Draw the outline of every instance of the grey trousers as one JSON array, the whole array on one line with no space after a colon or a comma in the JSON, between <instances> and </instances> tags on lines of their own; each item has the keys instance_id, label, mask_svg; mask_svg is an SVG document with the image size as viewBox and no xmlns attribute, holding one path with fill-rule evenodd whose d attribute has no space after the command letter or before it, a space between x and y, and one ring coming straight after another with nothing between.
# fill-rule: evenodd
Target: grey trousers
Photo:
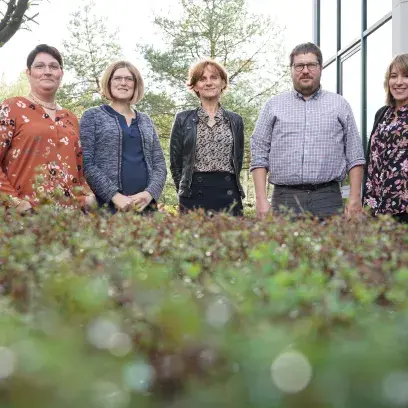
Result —
<instances>
[{"instance_id":1,"label":"grey trousers","mask_svg":"<svg viewBox=\"0 0 408 408\"><path fill-rule=\"evenodd\" d=\"M339 183L333 183L332 185L312 191L306 190L295 189L279 186L275 186L272 195L272 209L279 213L284 213L290 210L296 214L311 214L323 218L341 214L343 211L343 202Z\"/></svg>"}]
</instances>

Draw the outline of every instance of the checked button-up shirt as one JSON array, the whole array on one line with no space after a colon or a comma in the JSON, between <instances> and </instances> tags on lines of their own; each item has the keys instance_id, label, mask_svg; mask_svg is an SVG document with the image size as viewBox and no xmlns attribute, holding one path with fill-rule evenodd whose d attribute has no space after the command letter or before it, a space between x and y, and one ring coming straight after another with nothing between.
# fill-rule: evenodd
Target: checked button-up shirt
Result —
<instances>
[{"instance_id":1,"label":"checked button-up shirt","mask_svg":"<svg viewBox=\"0 0 408 408\"><path fill-rule=\"evenodd\" d=\"M361 140L351 108L347 101L340 95L320 89L306 101L301 94L294 90L280 94L269 99L261 111L251 139L251 171L257 168L266 168L269 173L269 182L273 184L286 185L311 184L318 184L333 181L342 181L352 167L365 164L364 153Z\"/></svg>"}]
</instances>

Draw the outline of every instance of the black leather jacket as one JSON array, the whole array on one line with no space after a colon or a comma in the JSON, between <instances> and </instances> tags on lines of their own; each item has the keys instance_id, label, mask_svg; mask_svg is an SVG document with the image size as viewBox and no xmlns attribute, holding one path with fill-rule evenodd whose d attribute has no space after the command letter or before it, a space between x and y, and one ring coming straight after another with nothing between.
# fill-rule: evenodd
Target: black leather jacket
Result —
<instances>
[{"instance_id":1,"label":"black leather jacket","mask_svg":"<svg viewBox=\"0 0 408 408\"><path fill-rule=\"evenodd\" d=\"M191 196L191 184L195 161L195 156L198 116L198 109L184 111L177 114L171 131L170 150L170 170L179 196L187 197ZM223 109L224 115L229 122L233 137L233 165L236 176L239 191L242 197L245 197L239 178L240 172L242 168L244 149L244 129L242 117L236 113Z\"/></svg>"}]
</instances>

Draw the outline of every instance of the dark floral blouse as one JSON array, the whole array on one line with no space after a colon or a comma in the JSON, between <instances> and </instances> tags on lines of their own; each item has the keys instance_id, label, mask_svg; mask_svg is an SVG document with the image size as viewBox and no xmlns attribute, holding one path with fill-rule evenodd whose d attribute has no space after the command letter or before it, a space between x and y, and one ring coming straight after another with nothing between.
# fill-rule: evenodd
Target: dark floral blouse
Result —
<instances>
[{"instance_id":1,"label":"dark floral blouse","mask_svg":"<svg viewBox=\"0 0 408 408\"><path fill-rule=\"evenodd\" d=\"M370 207L375 215L382 213L399 214L408 212L408 106L404 105L395 114L394 107L389 107L385 114L383 119L378 125L371 138L370 153L370 158L368 169L366 187L366 192L364 198L364 204Z\"/></svg>"}]
</instances>

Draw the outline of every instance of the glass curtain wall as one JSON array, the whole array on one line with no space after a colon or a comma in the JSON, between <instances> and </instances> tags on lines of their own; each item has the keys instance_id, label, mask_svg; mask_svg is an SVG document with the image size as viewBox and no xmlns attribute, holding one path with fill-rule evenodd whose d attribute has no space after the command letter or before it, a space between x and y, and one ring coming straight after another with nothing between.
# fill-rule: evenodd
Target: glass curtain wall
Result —
<instances>
[{"instance_id":1,"label":"glass curtain wall","mask_svg":"<svg viewBox=\"0 0 408 408\"><path fill-rule=\"evenodd\" d=\"M342 94L352 107L365 149L373 123L375 112L384 105L385 95L383 84L386 69L392 57L392 0L314 0L315 12L315 41L321 48L324 60L322 78L322 85L324 89Z\"/></svg>"}]
</instances>

